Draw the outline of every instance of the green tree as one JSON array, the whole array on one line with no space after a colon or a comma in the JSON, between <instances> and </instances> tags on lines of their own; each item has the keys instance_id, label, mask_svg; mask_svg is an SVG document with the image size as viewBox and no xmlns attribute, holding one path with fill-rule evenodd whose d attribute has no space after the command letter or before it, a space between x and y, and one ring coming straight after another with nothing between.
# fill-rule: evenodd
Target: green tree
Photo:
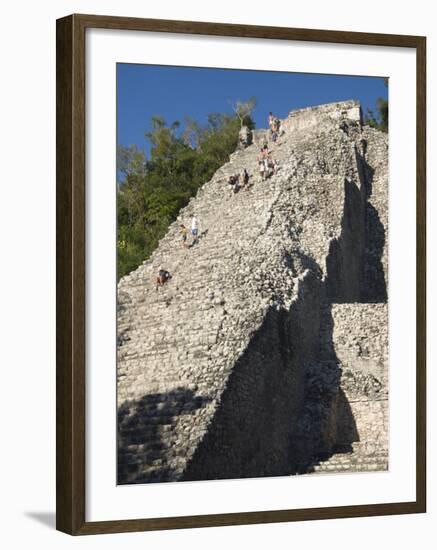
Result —
<instances>
[{"instance_id":1,"label":"green tree","mask_svg":"<svg viewBox=\"0 0 437 550\"><path fill-rule=\"evenodd\" d=\"M240 127L243 127L248 122L255 107L257 102L255 96L245 101L237 100L232 105L234 111L238 118L240 122Z\"/></svg>"},{"instance_id":2,"label":"green tree","mask_svg":"<svg viewBox=\"0 0 437 550\"><path fill-rule=\"evenodd\" d=\"M388 133L388 101L382 98L378 98L376 104L376 115L372 109L368 109L365 119L365 123L372 127Z\"/></svg>"},{"instance_id":3,"label":"green tree","mask_svg":"<svg viewBox=\"0 0 437 550\"><path fill-rule=\"evenodd\" d=\"M388 101L380 96L376 101L376 114L373 109L368 109L365 118L365 123L370 126L385 132L388 132L389 118L389 110ZM388 86L388 78L384 78L384 83L387 88Z\"/></svg>"},{"instance_id":4,"label":"green tree","mask_svg":"<svg viewBox=\"0 0 437 550\"><path fill-rule=\"evenodd\" d=\"M182 132L180 123L176 121L169 126L162 117L156 116L152 117L152 130L145 134L151 145L150 159L146 159L144 153L135 146L119 147L117 151L117 171L120 177L117 198L117 270L119 278L133 270L149 257L166 231L170 223L175 220L180 210L206 181L207 182L221 165L228 161L230 155L237 147L241 120L252 129L254 124L249 114L245 114L243 120L237 113L231 115L219 113L210 114L204 127L191 118L185 118L185 126Z\"/></svg>"},{"instance_id":5,"label":"green tree","mask_svg":"<svg viewBox=\"0 0 437 550\"><path fill-rule=\"evenodd\" d=\"M125 179L134 174L138 176L144 176L147 169L147 163L145 153L135 145L131 145L127 147L118 144L116 157L117 169L117 181L119 185Z\"/></svg>"}]
</instances>

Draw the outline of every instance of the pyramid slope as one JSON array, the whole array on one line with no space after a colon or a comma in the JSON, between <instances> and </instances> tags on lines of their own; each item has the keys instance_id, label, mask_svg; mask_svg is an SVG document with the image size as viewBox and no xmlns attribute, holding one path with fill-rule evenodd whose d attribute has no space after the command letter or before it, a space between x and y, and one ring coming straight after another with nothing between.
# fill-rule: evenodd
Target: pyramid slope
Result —
<instances>
[{"instance_id":1,"label":"pyramid slope","mask_svg":"<svg viewBox=\"0 0 437 550\"><path fill-rule=\"evenodd\" d=\"M292 113L283 123L284 133L276 144L268 144L281 169L265 182L258 175L257 158L262 131L257 133L254 145L234 154L199 191L172 225L149 260L119 282L118 292L118 337L119 483L275 475L296 472L314 450L295 445L305 402L305 384L308 364L319 359L321 322L326 303L360 301L366 233L366 210L368 190L359 107L354 101ZM180 245L179 222L188 225L193 213L200 220L200 242L187 249ZM250 172L252 186L235 194L227 186L228 176L245 168ZM160 265L171 272L172 280L157 291L153 282Z\"/></svg>"}]
</instances>

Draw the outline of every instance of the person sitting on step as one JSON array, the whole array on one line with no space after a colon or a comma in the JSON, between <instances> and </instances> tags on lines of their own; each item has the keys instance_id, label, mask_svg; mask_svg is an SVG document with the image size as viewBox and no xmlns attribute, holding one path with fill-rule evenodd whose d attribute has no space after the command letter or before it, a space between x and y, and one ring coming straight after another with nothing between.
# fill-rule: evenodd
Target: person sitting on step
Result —
<instances>
[{"instance_id":1,"label":"person sitting on step","mask_svg":"<svg viewBox=\"0 0 437 550\"><path fill-rule=\"evenodd\" d=\"M249 175L246 169L247 168L244 168L241 173L239 178L242 187L247 188L249 181Z\"/></svg>"},{"instance_id":2,"label":"person sitting on step","mask_svg":"<svg viewBox=\"0 0 437 550\"><path fill-rule=\"evenodd\" d=\"M156 290L158 290L158 288L163 286L164 284L170 280L172 276L169 272L170 271L164 270L160 265L158 272L158 274L156 280Z\"/></svg>"},{"instance_id":3,"label":"person sitting on step","mask_svg":"<svg viewBox=\"0 0 437 550\"><path fill-rule=\"evenodd\" d=\"M228 183L230 186L234 186L236 184L237 180L237 176L233 175L230 175L228 179Z\"/></svg>"},{"instance_id":4,"label":"person sitting on step","mask_svg":"<svg viewBox=\"0 0 437 550\"><path fill-rule=\"evenodd\" d=\"M231 175L228 180L228 184L232 186L233 192L236 193L240 190L241 186L240 185L240 176L238 175Z\"/></svg>"}]
</instances>

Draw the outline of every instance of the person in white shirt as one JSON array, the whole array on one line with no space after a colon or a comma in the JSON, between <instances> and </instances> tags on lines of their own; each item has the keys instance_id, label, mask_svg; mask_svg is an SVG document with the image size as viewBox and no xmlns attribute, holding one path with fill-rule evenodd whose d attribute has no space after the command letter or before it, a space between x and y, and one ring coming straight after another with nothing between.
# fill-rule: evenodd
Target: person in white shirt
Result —
<instances>
[{"instance_id":1,"label":"person in white shirt","mask_svg":"<svg viewBox=\"0 0 437 550\"><path fill-rule=\"evenodd\" d=\"M264 180L265 178L265 161L262 157L259 161L259 168L261 179Z\"/></svg>"},{"instance_id":2,"label":"person in white shirt","mask_svg":"<svg viewBox=\"0 0 437 550\"><path fill-rule=\"evenodd\" d=\"M197 242L198 236L198 222L197 218L193 215L191 223L191 231L192 237L193 239L192 244L195 244Z\"/></svg>"}]
</instances>

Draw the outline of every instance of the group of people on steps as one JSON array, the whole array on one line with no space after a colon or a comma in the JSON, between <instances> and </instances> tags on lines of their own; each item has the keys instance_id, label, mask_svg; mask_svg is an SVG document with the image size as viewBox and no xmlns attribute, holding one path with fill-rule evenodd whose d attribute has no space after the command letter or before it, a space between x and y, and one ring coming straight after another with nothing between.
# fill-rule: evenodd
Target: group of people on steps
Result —
<instances>
[{"instance_id":1,"label":"group of people on steps","mask_svg":"<svg viewBox=\"0 0 437 550\"><path fill-rule=\"evenodd\" d=\"M180 224L179 230L181 237L181 243L184 248L188 248L195 245L197 243L199 236L199 224L198 220L194 214L191 220L191 242L189 245L188 240L189 230L184 224ZM156 291L160 287L164 286L172 277L169 271L165 269L161 266L159 266L157 275L156 280Z\"/></svg>"},{"instance_id":2,"label":"group of people on steps","mask_svg":"<svg viewBox=\"0 0 437 550\"><path fill-rule=\"evenodd\" d=\"M271 151L269 151L267 141L265 140L258 156L258 162L261 179L264 180L277 173L279 165L276 159L273 159ZM271 141L276 144L277 139L281 132L281 127L280 119L274 116L272 112L270 112L268 118L268 122Z\"/></svg>"},{"instance_id":3,"label":"group of people on steps","mask_svg":"<svg viewBox=\"0 0 437 550\"><path fill-rule=\"evenodd\" d=\"M266 180L274 174L276 174L279 168L279 165L276 159L273 159L271 153L268 149L266 142L260 150L258 157L258 163L260 174L262 180Z\"/></svg>"},{"instance_id":4,"label":"group of people on steps","mask_svg":"<svg viewBox=\"0 0 437 550\"><path fill-rule=\"evenodd\" d=\"M250 187L249 182L249 174L245 168L238 174L234 175L230 175L228 179L228 183L231 187L234 193L237 193L241 189L248 188Z\"/></svg>"},{"instance_id":5,"label":"group of people on steps","mask_svg":"<svg viewBox=\"0 0 437 550\"><path fill-rule=\"evenodd\" d=\"M262 181L277 173L278 169L278 161L272 157L271 153L268 149L268 145L265 140L258 156L258 161L259 169ZM188 243L189 230L184 224L180 224L180 230L182 246L186 248L193 246L197 243L199 236L199 222L194 214L191 221L191 244ZM250 177L246 167L239 173L234 175L230 175L228 179L228 184L232 189L235 194L242 189L250 187L249 181ZM280 133L280 120L274 116L270 111L268 120L270 135L272 142L275 143ZM156 281L156 291L160 287L164 286L172 277L171 273L159 265Z\"/></svg>"},{"instance_id":6,"label":"group of people on steps","mask_svg":"<svg viewBox=\"0 0 437 550\"><path fill-rule=\"evenodd\" d=\"M188 229L184 224L180 224L180 232L181 236L182 244L185 248L195 245L198 239L199 233L199 224L197 219L194 214L191 221L191 236L192 238L191 245L188 244L188 233L189 233Z\"/></svg>"},{"instance_id":7,"label":"group of people on steps","mask_svg":"<svg viewBox=\"0 0 437 550\"><path fill-rule=\"evenodd\" d=\"M266 139L263 144L258 156L258 163L260 175L263 181L277 173L279 166L278 161L272 157L272 153L268 149L268 144ZM250 176L245 167L239 174L234 174L230 175L227 181L234 193L238 193L241 189L252 187L249 183ZM281 124L279 119L270 112L268 119L270 138L274 144L281 132Z\"/></svg>"}]
</instances>

